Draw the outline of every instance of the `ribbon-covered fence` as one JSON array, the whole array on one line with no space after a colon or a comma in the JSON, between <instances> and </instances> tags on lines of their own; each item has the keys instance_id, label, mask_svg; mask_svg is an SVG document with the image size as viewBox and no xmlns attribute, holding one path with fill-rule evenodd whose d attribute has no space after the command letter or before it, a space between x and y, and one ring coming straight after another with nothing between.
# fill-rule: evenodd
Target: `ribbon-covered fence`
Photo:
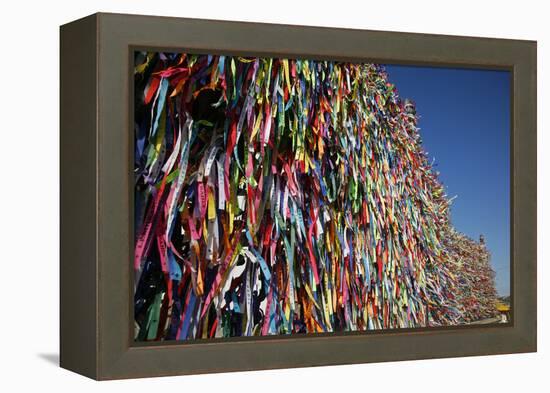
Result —
<instances>
[{"instance_id":1,"label":"ribbon-covered fence","mask_svg":"<svg viewBox=\"0 0 550 393\"><path fill-rule=\"evenodd\" d=\"M182 340L219 337L348 331L452 325L491 315L491 301L481 301L478 294L491 295L494 284L488 259L478 262L482 248L453 231L449 222L450 202L422 147L414 105L400 99L381 66L344 62L136 52L135 79L135 141L134 164L135 186L135 285L134 308L137 340Z\"/></svg>"}]
</instances>

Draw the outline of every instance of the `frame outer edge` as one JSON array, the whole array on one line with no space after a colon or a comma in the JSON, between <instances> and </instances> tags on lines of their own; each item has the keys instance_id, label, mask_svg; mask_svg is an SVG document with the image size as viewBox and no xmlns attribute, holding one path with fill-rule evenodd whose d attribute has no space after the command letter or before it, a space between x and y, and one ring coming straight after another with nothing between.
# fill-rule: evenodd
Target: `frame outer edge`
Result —
<instances>
[{"instance_id":1,"label":"frame outer edge","mask_svg":"<svg viewBox=\"0 0 550 393\"><path fill-rule=\"evenodd\" d=\"M517 319L519 334L526 352L537 352L537 346L537 104L537 42L530 42L525 45L524 51L516 69L517 73L514 77L514 84L517 89L513 99L517 101L517 107L515 111L514 128L517 132L514 136L514 169L515 173L514 196L514 221L515 241L517 245L514 257L521 262L521 266L517 262L514 268L514 276L517 278L514 283L514 305L519 305L520 314Z\"/></svg>"},{"instance_id":2,"label":"frame outer edge","mask_svg":"<svg viewBox=\"0 0 550 393\"><path fill-rule=\"evenodd\" d=\"M97 278L98 274L97 263L97 159L96 155L97 149L97 15L92 15L60 27L60 366L64 368L94 379L98 377Z\"/></svg>"}]
</instances>

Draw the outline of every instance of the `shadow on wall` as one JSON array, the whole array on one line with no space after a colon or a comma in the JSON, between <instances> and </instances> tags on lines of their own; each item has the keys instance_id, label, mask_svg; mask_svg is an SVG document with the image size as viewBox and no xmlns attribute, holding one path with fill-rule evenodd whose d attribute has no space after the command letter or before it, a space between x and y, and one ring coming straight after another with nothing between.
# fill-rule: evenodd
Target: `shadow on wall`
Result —
<instances>
[{"instance_id":1,"label":"shadow on wall","mask_svg":"<svg viewBox=\"0 0 550 393\"><path fill-rule=\"evenodd\" d=\"M37 355L38 357L47 362L56 366L59 366L59 354L57 353L42 353Z\"/></svg>"}]
</instances>

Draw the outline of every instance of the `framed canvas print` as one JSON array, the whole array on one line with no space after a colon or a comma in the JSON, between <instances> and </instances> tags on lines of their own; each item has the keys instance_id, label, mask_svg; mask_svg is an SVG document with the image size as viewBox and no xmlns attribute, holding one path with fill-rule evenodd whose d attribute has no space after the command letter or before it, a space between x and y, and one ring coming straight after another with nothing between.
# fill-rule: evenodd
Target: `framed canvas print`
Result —
<instances>
[{"instance_id":1,"label":"framed canvas print","mask_svg":"<svg viewBox=\"0 0 550 393\"><path fill-rule=\"evenodd\" d=\"M96 14L61 26L61 366L96 379L107 379L536 351L536 42L110 14Z\"/></svg>"}]
</instances>

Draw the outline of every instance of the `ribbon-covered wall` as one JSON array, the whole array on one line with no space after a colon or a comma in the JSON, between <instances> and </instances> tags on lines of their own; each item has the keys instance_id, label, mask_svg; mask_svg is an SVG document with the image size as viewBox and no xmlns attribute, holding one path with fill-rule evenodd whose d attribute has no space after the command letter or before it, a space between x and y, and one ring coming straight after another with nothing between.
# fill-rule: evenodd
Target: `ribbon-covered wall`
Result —
<instances>
[{"instance_id":1,"label":"ribbon-covered wall","mask_svg":"<svg viewBox=\"0 0 550 393\"><path fill-rule=\"evenodd\" d=\"M498 315L497 308L498 299L495 284L495 274L490 263L490 255L482 235L478 243L450 227L445 236L444 244L447 253L447 258L455 264L452 270L456 278L456 299L461 311L462 322L473 322L493 318Z\"/></svg>"},{"instance_id":2,"label":"ribbon-covered wall","mask_svg":"<svg viewBox=\"0 0 550 393\"><path fill-rule=\"evenodd\" d=\"M136 340L182 340L219 337L328 332L452 325L467 321L468 296L458 293L473 282L478 268L461 245L449 250L449 201L422 147L414 105L400 99L381 66L342 62L138 52L135 61L135 290L134 303ZM465 265L472 267L468 274L456 274Z\"/></svg>"}]
</instances>

